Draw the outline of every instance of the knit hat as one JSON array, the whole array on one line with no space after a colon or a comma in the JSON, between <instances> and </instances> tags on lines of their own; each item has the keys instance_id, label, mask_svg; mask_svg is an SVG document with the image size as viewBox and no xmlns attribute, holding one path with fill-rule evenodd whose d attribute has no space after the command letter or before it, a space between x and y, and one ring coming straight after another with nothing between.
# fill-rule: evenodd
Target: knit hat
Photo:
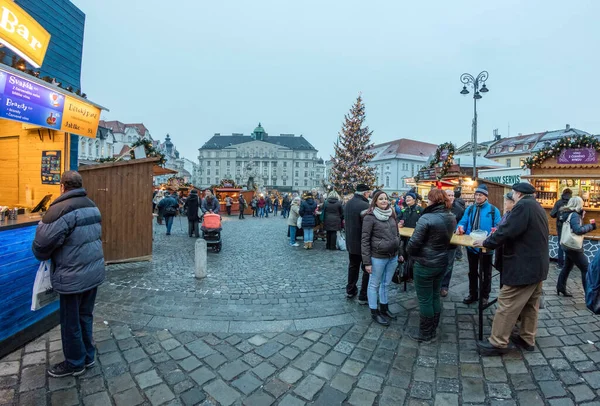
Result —
<instances>
[{"instance_id":1,"label":"knit hat","mask_svg":"<svg viewBox=\"0 0 600 406\"><path fill-rule=\"evenodd\" d=\"M479 193L483 194L487 197L489 193L488 190L487 186L484 184L480 184L475 191L475 193Z\"/></svg>"},{"instance_id":2,"label":"knit hat","mask_svg":"<svg viewBox=\"0 0 600 406\"><path fill-rule=\"evenodd\" d=\"M411 197L415 200L417 200L417 195L413 192L409 192L405 195L405 199L407 197Z\"/></svg>"}]
</instances>

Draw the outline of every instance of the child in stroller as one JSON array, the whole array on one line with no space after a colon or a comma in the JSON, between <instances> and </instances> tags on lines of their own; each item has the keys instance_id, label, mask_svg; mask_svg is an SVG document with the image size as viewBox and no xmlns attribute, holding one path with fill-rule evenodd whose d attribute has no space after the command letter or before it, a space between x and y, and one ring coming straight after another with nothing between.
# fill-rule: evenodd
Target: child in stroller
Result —
<instances>
[{"instance_id":1,"label":"child in stroller","mask_svg":"<svg viewBox=\"0 0 600 406\"><path fill-rule=\"evenodd\" d=\"M207 247L211 247L213 251L217 253L221 251L222 247L221 232L222 229L221 224L221 215L208 212L203 215L201 230L202 232L202 237L207 243Z\"/></svg>"}]
</instances>

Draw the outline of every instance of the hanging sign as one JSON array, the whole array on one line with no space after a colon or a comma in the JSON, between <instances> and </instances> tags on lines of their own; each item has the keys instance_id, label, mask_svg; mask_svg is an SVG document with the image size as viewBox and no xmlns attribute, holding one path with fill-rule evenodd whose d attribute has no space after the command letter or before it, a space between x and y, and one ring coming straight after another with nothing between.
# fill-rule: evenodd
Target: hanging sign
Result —
<instances>
[{"instance_id":1,"label":"hanging sign","mask_svg":"<svg viewBox=\"0 0 600 406\"><path fill-rule=\"evenodd\" d=\"M51 37L49 33L33 18L12 0L0 0L0 43L3 44L36 68L40 68L43 62Z\"/></svg>"},{"instance_id":2,"label":"hanging sign","mask_svg":"<svg viewBox=\"0 0 600 406\"><path fill-rule=\"evenodd\" d=\"M55 185L60 184L61 164L61 150L54 150L52 151L42 151L41 178L42 184L48 184Z\"/></svg>"},{"instance_id":3,"label":"hanging sign","mask_svg":"<svg viewBox=\"0 0 600 406\"><path fill-rule=\"evenodd\" d=\"M592 147L586 148L566 149L562 150L560 154L557 158L557 164L597 164L598 162L596 149Z\"/></svg>"},{"instance_id":4,"label":"hanging sign","mask_svg":"<svg viewBox=\"0 0 600 406\"><path fill-rule=\"evenodd\" d=\"M0 117L24 123L62 131L88 137L95 138L100 118L100 109L90 104L59 92L58 91L0 69Z\"/></svg>"}]
</instances>

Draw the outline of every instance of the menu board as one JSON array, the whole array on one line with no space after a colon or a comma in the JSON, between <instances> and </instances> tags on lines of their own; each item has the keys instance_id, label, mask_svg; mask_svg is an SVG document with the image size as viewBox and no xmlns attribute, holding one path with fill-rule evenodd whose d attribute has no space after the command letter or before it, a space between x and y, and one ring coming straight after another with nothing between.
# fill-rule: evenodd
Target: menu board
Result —
<instances>
[{"instance_id":1,"label":"menu board","mask_svg":"<svg viewBox=\"0 0 600 406\"><path fill-rule=\"evenodd\" d=\"M60 184L61 164L61 150L54 150L52 151L42 151L41 178L42 184L50 184L55 185Z\"/></svg>"},{"instance_id":2,"label":"menu board","mask_svg":"<svg viewBox=\"0 0 600 406\"><path fill-rule=\"evenodd\" d=\"M0 70L0 117L30 124L90 137L95 138L100 116L100 109L90 104L60 93L49 88L10 73Z\"/></svg>"}]
</instances>

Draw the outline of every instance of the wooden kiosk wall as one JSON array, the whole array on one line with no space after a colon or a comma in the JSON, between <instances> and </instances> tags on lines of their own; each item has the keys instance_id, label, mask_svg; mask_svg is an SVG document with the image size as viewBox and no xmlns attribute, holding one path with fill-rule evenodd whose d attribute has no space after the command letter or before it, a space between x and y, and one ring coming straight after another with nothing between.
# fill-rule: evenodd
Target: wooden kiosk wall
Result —
<instances>
[{"instance_id":1,"label":"wooden kiosk wall","mask_svg":"<svg viewBox=\"0 0 600 406\"><path fill-rule=\"evenodd\" d=\"M152 226L152 201L153 167L159 158L146 158L119 162L113 162L79 167L88 196L96 203L102 215L102 237L105 259L106 263L129 262L151 260L153 231Z\"/></svg>"}]
</instances>

